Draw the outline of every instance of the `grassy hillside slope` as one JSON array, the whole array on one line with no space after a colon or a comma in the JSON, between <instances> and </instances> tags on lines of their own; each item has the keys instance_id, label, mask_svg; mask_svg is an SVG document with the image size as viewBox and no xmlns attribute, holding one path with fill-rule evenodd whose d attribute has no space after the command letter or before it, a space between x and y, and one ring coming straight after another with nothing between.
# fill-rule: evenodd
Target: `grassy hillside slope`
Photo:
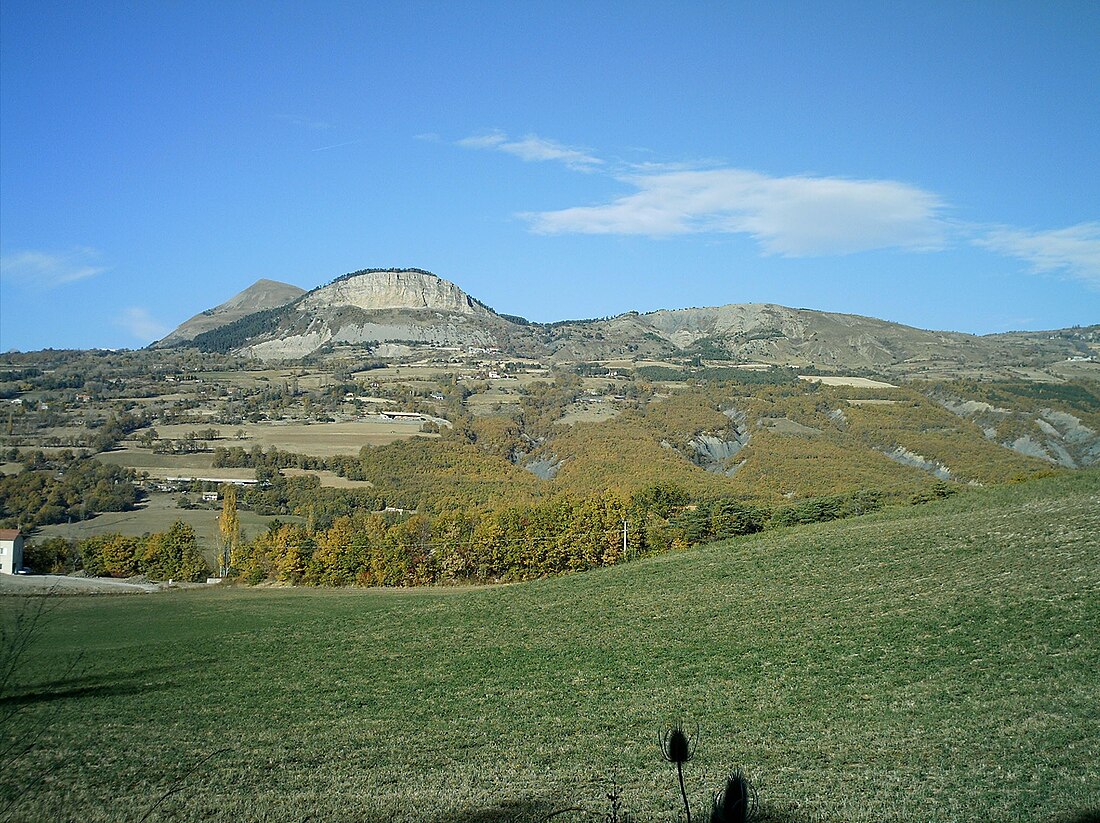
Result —
<instances>
[{"instance_id":1,"label":"grassy hillside slope","mask_svg":"<svg viewBox=\"0 0 1100 823\"><path fill-rule=\"evenodd\" d=\"M1100 802L1100 471L969 492L940 502L809 527L777 531L580 575L491 589L395 591L207 590L148 596L66 599L54 613L27 680L4 704L21 712L2 732L45 728L34 749L10 770L8 787L27 787L6 812L13 820L137 821L168 791L150 820L422 820L458 821L539 820L570 805L587 809L554 820L602 820L608 780L623 786L623 801L640 821L676 821L675 773L659 759L657 729L681 717L701 730L698 751L685 776L696 805L732 765L744 765L773 821L1069 821ZM84 673L61 677L66 661L82 651ZM1 606L10 616L20 603L9 598Z\"/></svg>"}]
</instances>

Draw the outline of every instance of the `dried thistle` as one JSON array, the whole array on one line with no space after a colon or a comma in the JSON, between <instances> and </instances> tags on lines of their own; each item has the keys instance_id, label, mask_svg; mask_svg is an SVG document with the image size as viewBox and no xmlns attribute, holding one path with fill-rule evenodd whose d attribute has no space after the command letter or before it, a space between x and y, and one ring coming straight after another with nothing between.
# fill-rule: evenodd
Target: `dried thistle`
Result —
<instances>
[{"instance_id":1,"label":"dried thistle","mask_svg":"<svg viewBox=\"0 0 1100 823\"><path fill-rule=\"evenodd\" d=\"M669 762L681 765L691 760L694 755L695 743L684 730L681 720L676 725L663 731L659 737L659 741L664 758Z\"/></svg>"},{"instance_id":2,"label":"dried thistle","mask_svg":"<svg viewBox=\"0 0 1100 823\"><path fill-rule=\"evenodd\" d=\"M758 808L757 795L755 789L739 767L728 776L724 788L714 796L711 810L710 823L748 823L756 819Z\"/></svg>"},{"instance_id":3,"label":"dried thistle","mask_svg":"<svg viewBox=\"0 0 1100 823\"><path fill-rule=\"evenodd\" d=\"M624 811L623 804L621 797L623 788L612 782L612 788L606 795L609 802L609 810L605 817L605 823L631 823L632 817Z\"/></svg>"},{"instance_id":4,"label":"dried thistle","mask_svg":"<svg viewBox=\"0 0 1100 823\"><path fill-rule=\"evenodd\" d=\"M682 721L678 721L675 726L665 730L659 736L659 741L664 758L669 762L676 765L678 781L684 806L686 822L691 823L691 813L683 778L683 765L691 760L694 755L695 743L684 730Z\"/></svg>"}]
</instances>

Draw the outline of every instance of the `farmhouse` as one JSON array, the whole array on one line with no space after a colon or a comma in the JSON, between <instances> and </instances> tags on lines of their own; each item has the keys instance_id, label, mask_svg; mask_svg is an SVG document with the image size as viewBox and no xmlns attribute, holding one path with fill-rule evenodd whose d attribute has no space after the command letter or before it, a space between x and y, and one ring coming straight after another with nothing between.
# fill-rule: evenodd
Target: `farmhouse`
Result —
<instances>
[{"instance_id":1,"label":"farmhouse","mask_svg":"<svg viewBox=\"0 0 1100 823\"><path fill-rule=\"evenodd\" d=\"M414 412L393 411L383 410L380 413L382 417L390 420L412 422L422 421L424 419L422 414Z\"/></svg>"},{"instance_id":2,"label":"farmhouse","mask_svg":"<svg viewBox=\"0 0 1100 823\"><path fill-rule=\"evenodd\" d=\"M0 573L7 574L15 574L23 565L23 538L18 530L0 530Z\"/></svg>"},{"instance_id":3,"label":"farmhouse","mask_svg":"<svg viewBox=\"0 0 1100 823\"><path fill-rule=\"evenodd\" d=\"M192 476L165 476L164 482L170 484L192 484L196 482L219 484L227 484L237 486L252 486L257 485L259 481L252 479L226 478L219 478Z\"/></svg>"}]
</instances>

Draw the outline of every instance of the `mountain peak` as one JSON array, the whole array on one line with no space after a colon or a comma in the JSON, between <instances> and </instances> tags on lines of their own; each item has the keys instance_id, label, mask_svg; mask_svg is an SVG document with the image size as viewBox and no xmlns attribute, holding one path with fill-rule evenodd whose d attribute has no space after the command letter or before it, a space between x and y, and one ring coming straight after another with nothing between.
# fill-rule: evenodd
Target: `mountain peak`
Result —
<instances>
[{"instance_id":1,"label":"mountain peak","mask_svg":"<svg viewBox=\"0 0 1100 823\"><path fill-rule=\"evenodd\" d=\"M218 306L204 311L187 320L168 335L153 345L158 348L175 346L187 343L200 334L228 324L255 312L276 308L287 304L305 294L305 290L293 285L264 278L258 280L246 289Z\"/></svg>"},{"instance_id":2,"label":"mountain peak","mask_svg":"<svg viewBox=\"0 0 1100 823\"><path fill-rule=\"evenodd\" d=\"M298 304L301 311L344 306L349 306L369 311L393 309L446 311L465 315L496 316L493 311L467 294L455 284L423 269L366 269L341 276L324 286L309 292Z\"/></svg>"}]
</instances>

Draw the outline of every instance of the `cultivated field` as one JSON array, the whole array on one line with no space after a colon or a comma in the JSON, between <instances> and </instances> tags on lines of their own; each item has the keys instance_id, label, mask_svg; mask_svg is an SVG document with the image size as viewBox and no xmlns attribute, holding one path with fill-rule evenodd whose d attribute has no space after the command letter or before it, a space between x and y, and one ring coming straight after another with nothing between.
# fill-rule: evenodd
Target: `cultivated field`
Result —
<instances>
[{"instance_id":1,"label":"cultivated field","mask_svg":"<svg viewBox=\"0 0 1100 823\"><path fill-rule=\"evenodd\" d=\"M135 446L131 445L123 448L97 454L96 459L103 463L122 466L134 469L139 472L146 472L152 477L180 476L193 473L200 473L205 477L212 468L212 453L200 453L177 455L155 453ZM254 478L254 470L236 469L241 478Z\"/></svg>"},{"instance_id":2,"label":"cultivated field","mask_svg":"<svg viewBox=\"0 0 1100 823\"><path fill-rule=\"evenodd\" d=\"M862 377L850 376L827 376L799 375L800 380L830 386L849 386L863 388L898 388L894 384Z\"/></svg>"},{"instance_id":3,"label":"cultivated field","mask_svg":"<svg viewBox=\"0 0 1100 823\"><path fill-rule=\"evenodd\" d=\"M1100 472L1091 471L1020 485L968 492L948 500L810 527L782 530L588 573L503 588L411 591L207 590L58 600L26 677L4 703L19 713L2 728L8 737L40 730L29 753L7 765L0 816L19 821L253 820L258 821L546 821L603 821L612 780L637 821L676 821L680 812L674 771L659 756L656 730L680 718L698 732L698 749L684 776L696 812L730 767L741 765L757 785L767 820L941 823L952 821L1085 821L1100 799Z\"/></svg>"},{"instance_id":4,"label":"cultivated field","mask_svg":"<svg viewBox=\"0 0 1100 823\"><path fill-rule=\"evenodd\" d=\"M189 433L210 428L218 432L218 439L206 441L211 448L218 446L251 448L254 444L266 449L274 446L281 450L323 457L341 454L357 454L363 445L382 445L416 436L419 432L422 421L403 422L378 419L328 423L274 423L246 424L229 426L184 424L158 427L157 431L162 439L183 439Z\"/></svg>"},{"instance_id":5,"label":"cultivated field","mask_svg":"<svg viewBox=\"0 0 1100 823\"><path fill-rule=\"evenodd\" d=\"M288 468L280 470L282 474L287 477L310 475L317 476L322 487L346 489L366 489L374 487L370 481L348 479L328 470L307 470Z\"/></svg>"},{"instance_id":6,"label":"cultivated field","mask_svg":"<svg viewBox=\"0 0 1100 823\"><path fill-rule=\"evenodd\" d=\"M153 494L135 510L124 512L107 512L81 522L41 526L35 536L36 541L51 537L61 537L78 540L97 535L116 533L134 536L166 531L178 520L190 525L194 530L200 546L205 550L209 561L217 543L217 519L221 511L219 503L217 509L181 509L176 505L179 494ZM285 515L276 517L263 516L243 509L238 512L243 533L250 538L267 529L268 525L275 519L285 522L303 522L303 518Z\"/></svg>"}]
</instances>

